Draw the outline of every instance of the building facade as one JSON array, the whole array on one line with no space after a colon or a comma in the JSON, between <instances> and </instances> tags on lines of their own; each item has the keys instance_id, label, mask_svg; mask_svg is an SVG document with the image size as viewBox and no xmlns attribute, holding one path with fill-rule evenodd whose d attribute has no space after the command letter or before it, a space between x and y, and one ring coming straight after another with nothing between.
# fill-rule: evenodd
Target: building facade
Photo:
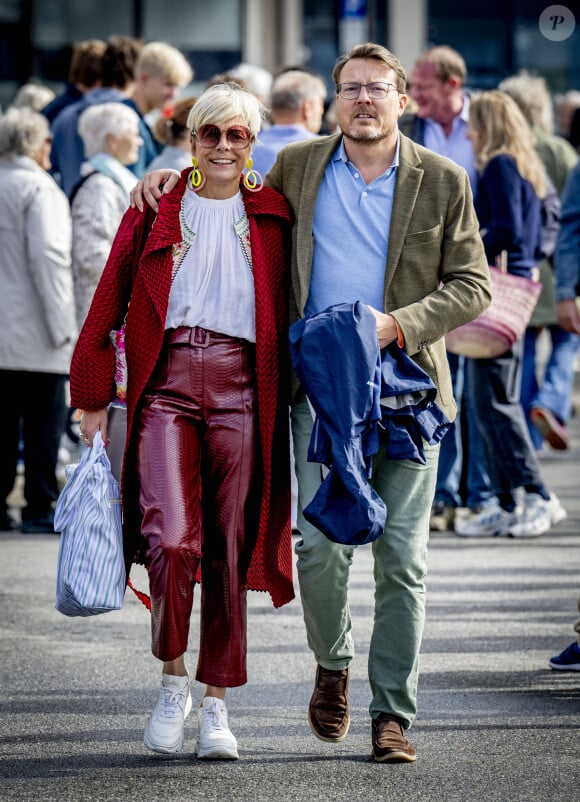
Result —
<instances>
[{"instance_id":1,"label":"building facade","mask_svg":"<svg viewBox=\"0 0 580 802\"><path fill-rule=\"evenodd\" d=\"M417 54L430 44L448 44L462 52L468 65L470 86L490 88L505 76L523 68L544 75L554 93L580 87L580 14L575 31L565 38L550 38L549 22L543 29L539 19L548 8L567 8L571 15L578 0L568 6L552 6L545 0L473 0L458 7L456 0L223 0L49 0L0 0L0 102L4 107L19 85L31 79L59 88L66 77L72 42L90 38L106 38L113 33L169 42L182 50L195 70L196 90L216 72L224 72L241 61L257 64L273 71L288 64L303 64L323 74L330 85L330 73L336 57L357 41L374 40L392 49L409 70Z\"/></svg>"}]
</instances>

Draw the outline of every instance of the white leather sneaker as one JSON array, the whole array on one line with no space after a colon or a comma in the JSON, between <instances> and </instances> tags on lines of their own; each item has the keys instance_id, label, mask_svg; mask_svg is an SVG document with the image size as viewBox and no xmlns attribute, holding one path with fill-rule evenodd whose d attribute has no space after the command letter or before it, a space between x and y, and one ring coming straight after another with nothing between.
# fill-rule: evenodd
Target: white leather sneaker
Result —
<instances>
[{"instance_id":1,"label":"white leather sneaker","mask_svg":"<svg viewBox=\"0 0 580 802\"><path fill-rule=\"evenodd\" d=\"M229 729L226 706L222 699L207 696L203 698L198 714L199 724L199 731L197 753L197 757L201 759L238 759L237 741Z\"/></svg>"},{"instance_id":2,"label":"white leather sneaker","mask_svg":"<svg viewBox=\"0 0 580 802\"><path fill-rule=\"evenodd\" d=\"M192 708L192 702L190 691L189 676L183 677L163 674L160 692L156 705L147 724L144 735L144 744L153 751L163 753L171 753L178 752L182 749L184 737L184 723Z\"/></svg>"}]
</instances>

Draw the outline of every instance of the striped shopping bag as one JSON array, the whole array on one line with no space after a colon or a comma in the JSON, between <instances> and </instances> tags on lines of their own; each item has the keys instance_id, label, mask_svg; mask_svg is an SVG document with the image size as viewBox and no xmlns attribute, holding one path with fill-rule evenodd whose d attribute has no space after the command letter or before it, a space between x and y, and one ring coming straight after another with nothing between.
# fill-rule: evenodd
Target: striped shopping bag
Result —
<instances>
[{"instance_id":1,"label":"striped shopping bag","mask_svg":"<svg viewBox=\"0 0 580 802\"><path fill-rule=\"evenodd\" d=\"M122 534L122 516L119 484L112 474L109 460L100 432L96 432L93 447L84 449L79 463L65 468L67 481L57 501L54 523L55 531L61 532L57 569L56 610L68 616L88 616L120 609L123 603L126 581Z\"/></svg>"}]
</instances>

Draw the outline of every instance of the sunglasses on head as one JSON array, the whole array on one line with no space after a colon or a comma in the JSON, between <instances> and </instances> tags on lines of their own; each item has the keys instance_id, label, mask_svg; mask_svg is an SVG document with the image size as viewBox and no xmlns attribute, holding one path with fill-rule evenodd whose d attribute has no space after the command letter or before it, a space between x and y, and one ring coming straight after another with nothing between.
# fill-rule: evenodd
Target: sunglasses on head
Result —
<instances>
[{"instance_id":1,"label":"sunglasses on head","mask_svg":"<svg viewBox=\"0 0 580 802\"><path fill-rule=\"evenodd\" d=\"M194 134L200 146L207 148L213 148L219 145L222 138L222 134L225 133L227 142L230 147L234 149L241 149L246 147L250 144L251 136L250 130L244 126L235 126L225 129L221 129L216 125L207 124L201 126Z\"/></svg>"}]
</instances>

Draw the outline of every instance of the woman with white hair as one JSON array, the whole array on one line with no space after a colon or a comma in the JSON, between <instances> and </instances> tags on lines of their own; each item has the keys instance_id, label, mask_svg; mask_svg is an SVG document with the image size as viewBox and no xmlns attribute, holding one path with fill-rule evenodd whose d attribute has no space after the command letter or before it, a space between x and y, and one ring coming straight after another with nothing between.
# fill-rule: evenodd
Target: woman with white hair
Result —
<instances>
[{"instance_id":1,"label":"woman with white hair","mask_svg":"<svg viewBox=\"0 0 580 802\"><path fill-rule=\"evenodd\" d=\"M49 173L51 141L49 125L44 117L28 108L11 108L0 119L0 272L2 279L0 298L0 381L3 391L2 444L0 448L0 530L17 529L17 522L8 514L7 499L15 482L21 430L24 443L24 505L21 528L23 533L53 533L53 503L58 495L56 471L59 445L66 418L65 389L76 331L71 264L71 224L68 200Z\"/></svg>"},{"instance_id":2,"label":"woman with white hair","mask_svg":"<svg viewBox=\"0 0 580 802\"><path fill-rule=\"evenodd\" d=\"M142 141L139 132L139 117L131 108L121 103L115 102L91 105L79 118L79 131L88 160L81 168L81 180L71 194L73 229L73 243L72 252L78 327L84 322L118 227L129 202L129 193L137 180L134 174L125 166L134 162Z\"/></svg>"},{"instance_id":3,"label":"woman with white hair","mask_svg":"<svg viewBox=\"0 0 580 802\"><path fill-rule=\"evenodd\" d=\"M176 186L160 201L158 213L130 209L124 216L72 358L71 399L82 412L80 427L84 443L91 445L97 430L105 440L109 431L107 405L113 400L115 360L109 333L126 321L127 399L127 432L122 485L126 561L142 561L148 569L152 619L152 653L163 663L159 697L145 730L144 745L157 752L175 753L183 747L185 720L193 707L186 658L195 583L201 578L201 619L196 679L205 686L199 710L198 758L237 759L237 740L230 730L225 703L226 690L247 682L246 589L268 591L276 607L293 599L291 550L287 365L288 283L291 211L282 195L262 185L252 166L251 151L261 127L261 105L254 95L232 85L218 85L204 91L187 116L193 166L184 169Z\"/></svg>"}]
</instances>

